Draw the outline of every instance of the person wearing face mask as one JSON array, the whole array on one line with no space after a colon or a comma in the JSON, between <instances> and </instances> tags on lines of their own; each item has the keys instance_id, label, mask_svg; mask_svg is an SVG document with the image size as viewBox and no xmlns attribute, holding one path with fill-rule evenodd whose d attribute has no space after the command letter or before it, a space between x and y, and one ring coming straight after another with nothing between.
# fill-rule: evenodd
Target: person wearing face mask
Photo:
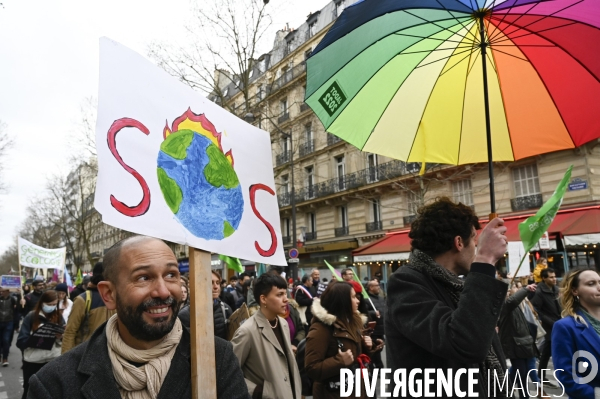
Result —
<instances>
[{"instance_id":1,"label":"person wearing face mask","mask_svg":"<svg viewBox=\"0 0 600 399\"><path fill-rule=\"evenodd\" d=\"M34 309L24 318L17 340L17 347L24 351L23 364L23 374L24 390L22 399L27 398L30 377L36 373L47 363L61 355L61 346L62 334L56 334L56 340L50 349L42 349L35 346L37 340L30 340L32 334L46 323L52 323L60 326L64 326L64 321L58 309L58 296L56 291L52 290L48 290L42 294Z\"/></svg>"}]
</instances>

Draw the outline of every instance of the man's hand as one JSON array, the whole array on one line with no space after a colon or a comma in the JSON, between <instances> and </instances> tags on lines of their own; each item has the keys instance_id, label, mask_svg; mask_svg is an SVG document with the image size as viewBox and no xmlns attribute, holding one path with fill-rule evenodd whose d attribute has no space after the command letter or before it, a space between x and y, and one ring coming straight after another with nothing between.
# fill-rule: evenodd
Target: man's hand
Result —
<instances>
[{"instance_id":1,"label":"man's hand","mask_svg":"<svg viewBox=\"0 0 600 399\"><path fill-rule=\"evenodd\" d=\"M526 285L526 289L532 292L535 292L537 288L537 285L535 284L531 284L527 286Z\"/></svg>"},{"instance_id":2,"label":"man's hand","mask_svg":"<svg viewBox=\"0 0 600 399\"><path fill-rule=\"evenodd\" d=\"M341 349L338 349L338 351L341 356L342 362L343 360L344 365L348 366L350 365L354 362L354 358L352 352L348 350L349 351L342 352Z\"/></svg>"},{"instance_id":3,"label":"man's hand","mask_svg":"<svg viewBox=\"0 0 600 399\"><path fill-rule=\"evenodd\" d=\"M378 352L382 350L384 346L384 341L381 339L376 339L376 345L373 350L373 352Z\"/></svg>"},{"instance_id":4,"label":"man's hand","mask_svg":"<svg viewBox=\"0 0 600 399\"><path fill-rule=\"evenodd\" d=\"M479 262L494 265L499 259L503 257L507 250L507 239L504 234L506 233L507 229L503 220L499 218L495 218L486 225L479 237L476 256L474 262Z\"/></svg>"},{"instance_id":5,"label":"man's hand","mask_svg":"<svg viewBox=\"0 0 600 399\"><path fill-rule=\"evenodd\" d=\"M296 355L297 349L298 348L294 345L291 345L291 348L294 355Z\"/></svg>"},{"instance_id":6,"label":"man's hand","mask_svg":"<svg viewBox=\"0 0 600 399\"><path fill-rule=\"evenodd\" d=\"M26 301L24 297L20 300L21 307L25 307Z\"/></svg>"},{"instance_id":7,"label":"man's hand","mask_svg":"<svg viewBox=\"0 0 600 399\"><path fill-rule=\"evenodd\" d=\"M376 312L375 310L376 317L379 318L380 318L380 313L378 309Z\"/></svg>"}]
</instances>

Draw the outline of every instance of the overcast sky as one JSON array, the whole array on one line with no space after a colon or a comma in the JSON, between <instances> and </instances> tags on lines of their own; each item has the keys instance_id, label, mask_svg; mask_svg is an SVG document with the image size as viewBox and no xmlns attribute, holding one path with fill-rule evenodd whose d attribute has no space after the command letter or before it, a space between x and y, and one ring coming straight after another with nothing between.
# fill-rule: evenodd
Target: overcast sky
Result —
<instances>
[{"instance_id":1,"label":"overcast sky","mask_svg":"<svg viewBox=\"0 0 600 399\"><path fill-rule=\"evenodd\" d=\"M0 6L0 120L8 124L8 131L16 140L16 146L9 157L5 179L8 186L8 193L0 195L0 255L14 240L17 228L24 219L27 206L33 198L44 190L46 178L50 175L67 169L68 140L75 130L82 102L86 97L97 96L98 70L98 38L106 35L146 56L148 44L154 40L177 43L183 37L182 29L190 10L190 0L155 1L151 0L1 0L4 6ZM283 28L287 22L294 28L303 23L309 13L321 9L330 0L271 0L269 6L273 9L274 30ZM272 45L274 35L269 35L267 47Z\"/></svg>"}]
</instances>

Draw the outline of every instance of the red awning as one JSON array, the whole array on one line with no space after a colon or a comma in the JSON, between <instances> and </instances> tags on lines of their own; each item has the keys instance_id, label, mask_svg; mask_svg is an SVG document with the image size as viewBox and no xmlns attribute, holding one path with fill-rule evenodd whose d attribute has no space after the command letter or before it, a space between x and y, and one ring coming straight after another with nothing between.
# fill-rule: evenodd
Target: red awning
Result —
<instances>
[{"instance_id":1,"label":"red awning","mask_svg":"<svg viewBox=\"0 0 600 399\"><path fill-rule=\"evenodd\" d=\"M379 254L394 253L409 252L411 248L410 243L411 240L408 236L408 230L405 231L389 233L384 237L380 239L355 250L352 252L353 256L370 255Z\"/></svg>"},{"instance_id":2,"label":"red awning","mask_svg":"<svg viewBox=\"0 0 600 399\"><path fill-rule=\"evenodd\" d=\"M560 210L557 214L548 231L551 236L561 235L564 236L600 233L600 206L593 206L584 208ZM409 252L411 248L410 243L411 239L408 236L409 230L388 233L385 237L352 251L353 256ZM509 241L520 241L520 237L518 225L533 214L528 215L510 216L503 218L507 227L507 231L506 235ZM488 221L480 221L482 228Z\"/></svg>"}]
</instances>

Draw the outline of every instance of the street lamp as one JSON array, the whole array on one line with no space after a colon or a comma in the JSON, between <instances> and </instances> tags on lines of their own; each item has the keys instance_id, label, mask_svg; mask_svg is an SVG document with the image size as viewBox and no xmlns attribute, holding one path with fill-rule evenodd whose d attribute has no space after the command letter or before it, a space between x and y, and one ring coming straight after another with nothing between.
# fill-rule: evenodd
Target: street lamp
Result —
<instances>
[{"instance_id":1,"label":"street lamp","mask_svg":"<svg viewBox=\"0 0 600 399\"><path fill-rule=\"evenodd\" d=\"M294 175L293 142L291 133L286 133L274 123L272 122L270 117L262 113L260 114L269 119L284 139L289 139L290 143L289 151L290 157L291 179L291 198L290 203L292 210L292 246L297 247L296 224L296 209L295 192ZM297 264L293 262L290 266L290 275L295 281L297 277ZM255 119L254 114L250 112L245 114L244 120L249 123L253 123Z\"/></svg>"}]
</instances>

